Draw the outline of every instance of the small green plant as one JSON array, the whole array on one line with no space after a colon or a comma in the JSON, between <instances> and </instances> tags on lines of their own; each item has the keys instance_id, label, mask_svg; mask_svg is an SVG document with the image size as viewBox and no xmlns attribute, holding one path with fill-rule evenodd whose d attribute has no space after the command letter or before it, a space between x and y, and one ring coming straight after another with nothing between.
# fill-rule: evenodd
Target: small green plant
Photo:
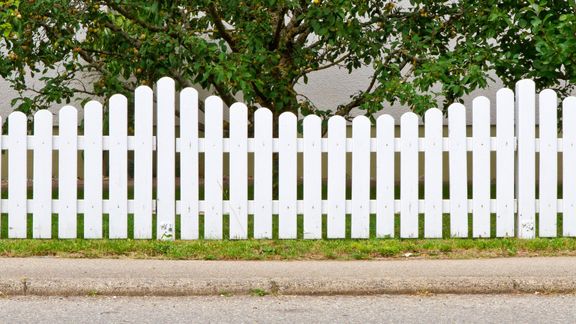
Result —
<instances>
[{"instance_id":1,"label":"small green plant","mask_svg":"<svg viewBox=\"0 0 576 324\"><path fill-rule=\"evenodd\" d=\"M99 292L96 290L92 290L88 292L87 295L89 297L95 297L99 295Z\"/></svg>"},{"instance_id":2,"label":"small green plant","mask_svg":"<svg viewBox=\"0 0 576 324\"><path fill-rule=\"evenodd\" d=\"M231 297L234 295L231 292L227 291L221 291L220 293L219 291L219 296L224 297Z\"/></svg>"},{"instance_id":3,"label":"small green plant","mask_svg":"<svg viewBox=\"0 0 576 324\"><path fill-rule=\"evenodd\" d=\"M379 254L383 257L392 257L396 256L401 252L398 246L384 246L379 250Z\"/></svg>"},{"instance_id":4,"label":"small green plant","mask_svg":"<svg viewBox=\"0 0 576 324\"><path fill-rule=\"evenodd\" d=\"M445 253L452 252L452 246L451 246L447 244L443 244L439 246L439 251Z\"/></svg>"},{"instance_id":5,"label":"small green plant","mask_svg":"<svg viewBox=\"0 0 576 324\"><path fill-rule=\"evenodd\" d=\"M265 290L260 288L252 288L254 289L250 289L250 295L255 296L262 297L270 294Z\"/></svg>"}]
</instances>

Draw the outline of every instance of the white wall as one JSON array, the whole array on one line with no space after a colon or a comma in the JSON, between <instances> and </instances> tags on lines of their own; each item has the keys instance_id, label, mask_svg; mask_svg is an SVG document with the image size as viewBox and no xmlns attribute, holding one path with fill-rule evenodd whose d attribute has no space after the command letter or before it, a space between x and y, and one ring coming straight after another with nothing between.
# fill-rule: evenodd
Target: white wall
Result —
<instances>
[{"instance_id":1,"label":"white wall","mask_svg":"<svg viewBox=\"0 0 576 324\"><path fill-rule=\"evenodd\" d=\"M310 75L308 84L300 84L296 86L297 90L307 96L319 107L336 107L340 104L346 103L353 94L367 87L371 74L371 70L366 68L355 71L350 75L345 69L334 68L316 72ZM0 113L3 117L7 116L11 110L10 102L18 93L11 89L8 82L0 78ZM493 102L495 102L496 91L503 87L502 82L496 82L489 85L487 89L474 91L471 95L464 97L466 107L471 107L472 99L480 95L486 96ZM408 108L397 104L392 105L384 104L382 110L378 115L386 113L393 115L397 121L401 115L409 110ZM51 110L57 112L64 104L53 104ZM199 91L202 99L210 95L210 91ZM85 97L81 95L72 105L79 106L80 100ZM35 85L39 86L41 82L32 80ZM471 121L471 113L469 110L468 121ZM495 115L493 112L492 120L494 123ZM355 112L361 115L361 111L357 110Z\"/></svg>"},{"instance_id":2,"label":"white wall","mask_svg":"<svg viewBox=\"0 0 576 324\"><path fill-rule=\"evenodd\" d=\"M351 95L360 90L366 89L369 83L371 75L371 69L361 69L349 74L346 69L334 68L316 72L310 75L308 85L300 85L296 88L302 92L321 107L335 107L348 101ZM504 86L500 80L493 76L498 81L489 84L488 88L475 91L463 98L465 102L466 108L471 107L472 100L478 96L487 96L491 102L495 102L496 96L496 92ZM396 104L392 105L384 104L382 110L378 115L386 113L392 115L398 123L401 116L404 113L411 110L407 107ZM469 109L467 121L470 122L472 115ZM492 122L495 123L495 113L493 113ZM356 113L361 114L361 111L356 110Z\"/></svg>"}]
</instances>

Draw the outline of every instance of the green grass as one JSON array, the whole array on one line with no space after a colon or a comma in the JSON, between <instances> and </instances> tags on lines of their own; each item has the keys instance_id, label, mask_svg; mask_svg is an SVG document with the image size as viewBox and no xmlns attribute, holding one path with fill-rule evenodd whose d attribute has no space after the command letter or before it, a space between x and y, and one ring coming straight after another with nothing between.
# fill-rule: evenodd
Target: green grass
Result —
<instances>
[{"instance_id":1,"label":"green grass","mask_svg":"<svg viewBox=\"0 0 576 324\"><path fill-rule=\"evenodd\" d=\"M488 257L576 255L576 240L571 238L554 238L529 240L509 239L473 239L403 240L397 239L381 240L253 240L231 241L227 240L213 241L204 240L188 241L124 240L0 240L0 256L11 257L50 256L88 258L139 258L217 260L364 260L388 258L422 257L429 258L463 258Z\"/></svg>"},{"instance_id":2,"label":"green grass","mask_svg":"<svg viewBox=\"0 0 576 324\"><path fill-rule=\"evenodd\" d=\"M362 260L389 258L457 258L576 255L576 238L562 238L562 215L558 216L558 238L523 240L511 238L496 238L496 216L491 214L491 238L473 239L471 230L467 238L450 239L450 217L446 214L443 218L443 239L423 239L424 229L424 215L419 216L419 239L398 239L400 232L400 217L396 214L395 223L395 238L379 239L375 238L376 216L371 214L370 227L370 238L362 240L350 239L351 216L347 214L346 225L346 239L326 239L326 216L323 217L323 240L303 240L303 217L299 215L297 221L298 240L278 240L278 215L273 215L273 240L229 240L229 215L224 216L223 240L204 240L203 230L199 231L200 240L192 241L180 241L180 218L176 216L175 233L176 242L156 241L156 218L153 216L153 240L134 240L133 215L128 215L128 239L116 240L108 240L108 215L103 215L103 232L105 240L85 240L83 230L83 215L78 215L77 239L69 240L50 240L32 239L32 215L28 214L27 235L28 239L8 239L8 217L3 213L0 217L0 256L9 257L49 256L91 258L135 258L225 260ZM52 237L58 237L58 217L55 213L52 218ZM253 238L253 219L250 214L248 225L248 237ZM199 222L202 229L204 218L200 216ZM472 217L470 213L468 221L471 229ZM249 197L252 198L252 187L249 187ZM83 197L83 192L79 189L79 198ZM178 200L180 190L176 190L176 195ZM128 197L133 197L131 188ZM200 189L200 200L204 192ZM298 196L302 194L300 186ZM1 196L7 196L5 190ZM105 190L104 197L109 194Z\"/></svg>"},{"instance_id":3,"label":"green grass","mask_svg":"<svg viewBox=\"0 0 576 324\"><path fill-rule=\"evenodd\" d=\"M9 239L8 230L9 223L7 214L0 214L0 239ZM449 214L444 214L442 222L442 238L447 239L451 239L450 218ZM376 214L370 214L369 239L391 239L390 237L382 238L376 237ZM127 214L127 239L134 239L134 218L133 214ZM78 213L77 220L77 239L84 239L84 216ZM278 215L272 215L272 239L279 239L279 224ZM103 238L109 238L109 215L104 213L102 221L102 228ZM303 215L297 215L297 239L303 239L304 223ZM52 237L58 238L58 214L52 214L51 227ZM229 215L224 215L222 235L223 239L229 239ZM33 239L33 218L32 214L27 214L27 238ZM345 223L345 239L351 239L351 215L347 213ZM248 215L248 226L247 230L249 239L254 238L254 222L253 215ZM395 238L400 237L400 229L401 225L400 214L395 214L394 235ZM496 215L492 213L490 223L490 238L496 238ZM418 238L424 239L424 214L419 214ZM176 214L175 223L175 239L179 241L181 231L180 216ZM322 239L329 239L327 235L327 218L324 214L322 217ZM199 215L199 230L198 237L204 239L204 215ZM473 215L469 213L468 218L468 227L469 229L467 238L473 239L472 227ZM562 237L562 216L558 213L557 224L557 237ZM157 239L156 230L156 215L152 215L152 239ZM538 213L536 216L536 234L539 230L538 221Z\"/></svg>"},{"instance_id":4,"label":"green grass","mask_svg":"<svg viewBox=\"0 0 576 324\"><path fill-rule=\"evenodd\" d=\"M228 230L223 230L224 240L175 241L133 240L133 216L128 217L129 239L117 240L83 240L83 216L78 216L78 239L71 240L7 239L7 215L3 214L1 218L0 235L0 256L12 257L44 256L102 258L127 258L182 259L217 260L363 260L389 258L455 258L533 256L576 255L576 238L562 238L523 240L511 238L496 238L476 239L470 238L450 239L448 216L444 218L444 239L375 239L375 217L371 217L371 230L372 238L363 240L349 239L297 240L277 240L278 226L277 216L273 218L273 240L228 240ZM108 218L105 214L103 225L104 236L108 235ZM52 234L57 235L57 216L54 214ZM32 216L28 216L28 238L32 238L31 228ZM302 216L298 220L298 237L302 237ZM176 228L176 239L180 234L180 223L177 217ZM252 236L253 226L250 218L248 236ZM399 217L396 217L396 235L399 234ZM350 220L348 216L347 236L350 236ZM421 220L419 233L423 235L423 221ZM224 217L224 226L228 227L228 217ZM495 233L493 216L492 233ZM326 228L324 219L324 238ZM201 216L200 226L204 222ZM204 234L200 231L201 239ZM559 226L561 230L561 216Z\"/></svg>"}]
</instances>

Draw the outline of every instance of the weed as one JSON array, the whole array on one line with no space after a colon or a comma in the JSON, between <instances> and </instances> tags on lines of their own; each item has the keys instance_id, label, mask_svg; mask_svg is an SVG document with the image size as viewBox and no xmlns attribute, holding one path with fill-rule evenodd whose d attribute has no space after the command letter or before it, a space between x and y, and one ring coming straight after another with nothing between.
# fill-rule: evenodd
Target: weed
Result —
<instances>
[{"instance_id":1,"label":"weed","mask_svg":"<svg viewBox=\"0 0 576 324\"><path fill-rule=\"evenodd\" d=\"M255 296L261 297L265 296L269 294L266 290L258 288L253 288L249 290L250 294L250 295Z\"/></svg>"}]
</instances>

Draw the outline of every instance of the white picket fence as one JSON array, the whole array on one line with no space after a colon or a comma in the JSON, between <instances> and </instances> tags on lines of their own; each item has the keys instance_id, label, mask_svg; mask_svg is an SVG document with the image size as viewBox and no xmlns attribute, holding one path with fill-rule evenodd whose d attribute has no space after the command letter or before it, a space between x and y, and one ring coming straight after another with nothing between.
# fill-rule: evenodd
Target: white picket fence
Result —
<instances>
[{"instance_id":1,"label":"white picket fence","mask_svg":"<svg viewBox=\"0 0 576 324\"><path fill-rule=\"evenodd\" d=\"M424 218L424 238L440 238L443 233L443 214L449 214L450 237L469 237L469 213L472 213L472 237L489 237L491 233L491 214L496 213L496 237L536 237L536 225L540 237L557 237L557 214L562 213L563 236L576 236L576 97L563 100L563 138L558 138L557 95L546 89L539 94L539 138L536 137L535 116L536 97L534 81L524 80L517 83L515 95L511 89L500 89L493 107L486 97L478 97L473 102L473 137L466 137L466 108L458 103L448 108L449 136L443 137L443 113L432 108L425 113L425 137L418 137L419 117L411 112L401 117L401 137L394 137L394 119L388 115L379 116L376 123L377 138L371 138L371 121L365 116L356 117L352 123L352 139L346 136L347 122L340 116L329 118L327 138L322 137L320 117L311 115L304 118L302 137L297 130L297 116L285 112L278 119L279 137L273 138L272 112L262 107L254 113L254 138L248 138L248 118L246 105L238 102L230 107L229 138L223 138L223 102L215 95L205 100L205 137L199 137L198 93L192 88L183 89L179 94L180 134L176 137L175 108L176 96L174 81L164 77L156 84L157 129L154 137L153 117L154 111L153 91L144 85L135 91L135 134L128 137L127 99L119 94L110 99L109 135L103 136L103 105L92 100L84 108L84 135L78 135L77 109L68 105L59 111L59 135L53 135L53 116L48 110L35 113L33 135L27 135L27 117L16 111L8 117L8 134L1 137L1 149L8 152L8 199L1 200L0 211L8 214L8 237L24 239L27 235L27 214L32 213L32 238L50 238L52 234L52 213L58 214L58 238L77 238L77 214L84 214L84 238L103 238L103 214L109 214L109 238L128 238L128 214L134 214L133 233L135 239L148 239L153 237L153 214L157 219L157 239L175 239L176 216L180 215L180 238L188 240L199 239L199 214L204 216L204 239L223 238L223 216L229 214L229 238L248 239L249 215L253 215L253 237L259 239L273 237L273 215L278 215L278 237L282 239L298 238L297 215L303 214L303 236L306 240L323 238L323 215L326 215L327 238L344 238L346 234L346 215L351 214L351 238L370 237L371 214L375 214L375 237L395 237L395 215L400 214L400 238L418 238L420 213ZM84 151L84 198L77 199L77 151ZM52 199L52 151L59 155L58 199ZM33 150L33 199L27 199L27 150ZM128 150L134 150L134 199L128 199ZM103 151L109 151L109 199L103 199ZM248 200L248 155L254 153L254 200ZM299 153L303 154L303 199L297 199L297 162ZM443 152L449 155L449 198L443 197ZM278 200L273 200L273 152L279 155ZM346 199L346 153L352 153L351 200ZM424 152L424 199L419 198L419 153ZM558 152L563 152L563 198L558 197ZM376 155L376 199L371 199L371 153ZM225 188L223 180L223 153L229 153L229 185ZM176 199L176 156L180 154L180 200ZM490 135L490 111L496 112L496 138ZM491 197L490 172L497 174L495 199ZM327 152L327 180L322 179L322 154ZM395 154L400 154L400 179L394 177ZM199 157L204 154L204 181L199 181ZM468 152L472 152L472 179L467 178ZM491 170L490 155L496 151L496 170ZM539 197L536 197L536 168L539 168ZM199 188L203 182L204 200L199 200ZM322 197L322 186L327 185L327 200ZM471 179L473 199L469 199L468 185ZM399 180L400 200L394 197ZM153 175L154 165L157 174L155 187ZM536 152L541 158L536 166Z\"/></svg>"}]
</instances>

